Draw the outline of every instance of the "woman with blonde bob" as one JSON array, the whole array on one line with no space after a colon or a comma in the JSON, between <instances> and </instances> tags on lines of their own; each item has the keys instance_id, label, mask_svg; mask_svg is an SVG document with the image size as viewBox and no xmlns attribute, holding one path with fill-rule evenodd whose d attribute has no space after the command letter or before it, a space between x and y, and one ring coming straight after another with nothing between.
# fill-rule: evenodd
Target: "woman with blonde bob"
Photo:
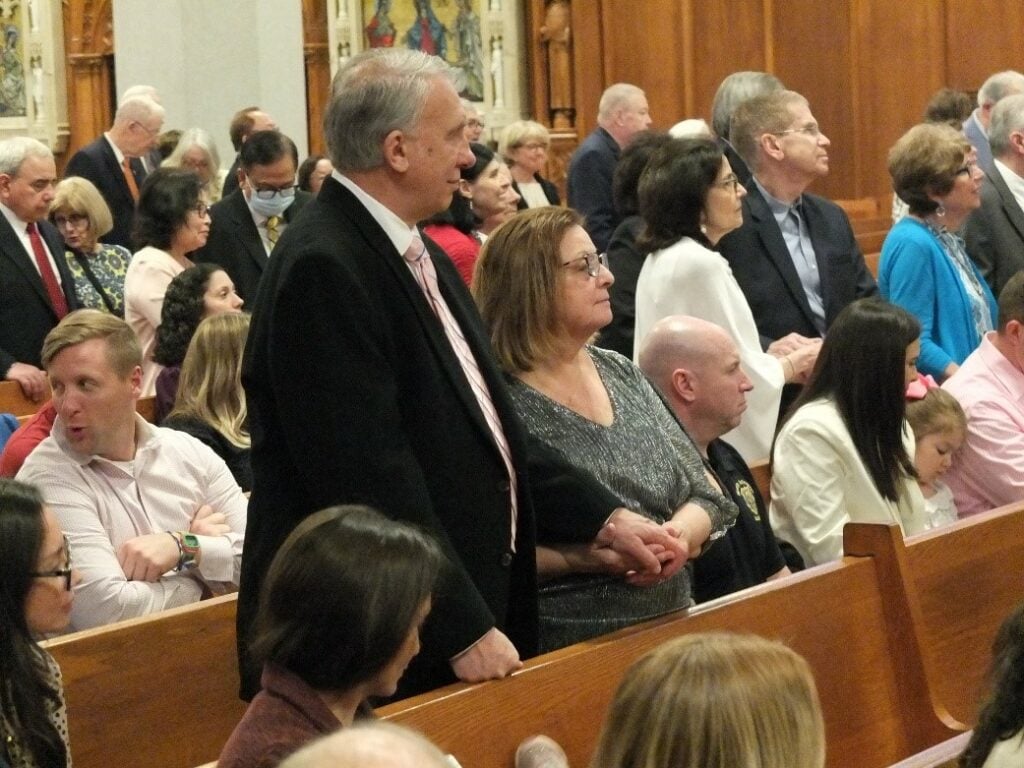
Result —
<instances>
[{"instance_id":1,"label":"woman with blonde bob","mask_svg":"<svg viewBox=\"0 0 1024 768\"><path fill-rule=\"evenodd\" d=\"M228 313L212 316L202 321L190 343L182 366L174 408L161 425L190 434L206 444L223 459L244 492L252 488L252 475L250 463L250 439L247 427L247 410L245 393L241 383L242 356L249 328L250 317L242 313Z\"/></svg>"},{"instance_id":2,"label":"woman with blonde bob","mask_svg":"<svg viewBox=\"0 0 1024 768\"><path fill-rule=\"evenodd\" d=\"M609 708L591 768L822 768L825 763L824 725L814 681L807 661L786 646L757 636L711 633L689 635L667 642L642 658L628 670Z\"/></svg>"},{"instance_id":3,"label":"woman with blonde bob","mask_svg":"<svg viewBox=\"0 0 1024 768\"><path fill-rule=\"evenodd\" d=\"M534 121L522 120L510 123L503 131L499 143L499 154L505 158L511 172L513 189L520 195L518 210L541 207L559 205L560 198L554 184L542 176L540 172L545 168L550 140L549 132L544 126Z\"/></svg>"}]
</instances>

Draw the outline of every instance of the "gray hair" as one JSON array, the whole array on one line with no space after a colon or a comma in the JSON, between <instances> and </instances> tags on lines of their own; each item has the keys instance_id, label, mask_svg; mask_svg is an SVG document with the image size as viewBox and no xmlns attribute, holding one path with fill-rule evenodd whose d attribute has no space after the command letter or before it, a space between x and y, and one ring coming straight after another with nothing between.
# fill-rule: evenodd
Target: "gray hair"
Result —
<instances>
[{"instance_id":1,"label":"gray hair","mask_svg":"<svg viewBox=\"0 0 1024 768\"><path fill-rule=\"evenodd\" d=\"M49 148L37 139L21 136L15 136L0 142L0 173L12 176L16 176L20 167L26 158L30 156L53 160L53 153Z\"/></svg>"},{"instance_id":2,"label":"gray hair","mask_svg":"<svg viewBox=\"0 0 1024 768\"><path fill-rule=\"evenodd\" d=\"M992 75L984 82L978 92L978 106L981 107L987 104L996 104L1008 95L1024 93L1024 74L1013 70L1007 70Z\"/></svg>"},{"instance_id":3,"label":"gray hair","mask_svg":"<svg viewBox=\"0 0 1024 768\"><path fill-rule=\"evenodd\" d=\"M993 155L997 157L1007 154L1011 148L1010 141L1010 133L1024 130L1024 94L1015 94L1001 99L996 105L992 112L988 135Z\"/></svg>"},{"instance_id":4,"label":"gray hair","mask_svg":"<svg viewBox=\"0 0 1024 768\"><path fill-rule=\"evenodd\" d=\"M371 170L384 164L382 144L385 137L393 130L409 131L417 122L425 104L430 87L437 78L444 78L454 83L454 69L441 59L418 51L393 48L376 48L360 53L339 69L332 82L331 93L323 120L323 127L330 158L334 166L341 172Z\"/></svg>"},{"instance_id":5,"label":"gray hair","mask_svg":"<svg viewBox=\"0 0 1024 768\"><path fill-rule=\"evenodd\" d=\"M157 89L151 85L134 85L127 88L122 95L119 103L123 103L128 100L139 97L148 97L159 104L160 100Z\"/></svg>"},{"instance_id":6,"label":"gray hair","mask_svg":"<svg viewBox=\"0 0 1024 768\"><path fill-rule=\"evenodd\" d=\"M408 728L384 721L360 722L312 742L280 764L282 768L414 768L446 768L449 764L443 753L423 735Z\"/></svg>"},{"instance_id":7,"label":"gray hair","mask_svg":"<svg viewBox=\"0 0 1024 768\"><path fill-rule=\"evenodd\" d=\"M142 122L158 115L162 120L165 115L165 110L162 106L149 96L134 96L122 100L115 112L114 123L125 123L133 121Z\"/></svg>"},{"instance_id":8,"label":"gray hair","mask_svg":"<svg viewBox=\"0 0 1024 768\"><path fill-rule=\"evenodd\" d=\"M712 129L718 137L729 140L730 132L730 120L736 108L742 103L754 97L785 89L783 83L775 75L757 71L740 71L727 76L722 82L717 90L712 103Z\"/></svg>"},{"instance_id":9,"label":"gray hair","mask_svg":"<svg viewBox=\"0 0 1024 768\"><path fill-rule=\"evenodd\" d=\"M161 165L171 167L182 167L182 156L192 147L199 147L209 158L211 166L211 171L215 176L220 166L220 158L213 137L203 128L195 127L188 129L181 135L177 144L172 152Z\"/></svg>"},{"instance_id":10,"label":"gray hair","mask_svg":"<svg viewBox=\"0 0 1024 768\"><path fill-rule=\"evenodd\" d=\"M626 83L617 83L608 87L603 93L599 102L598 117L598 122L602 123L611 119L616 111L629 106L630 99L646 97L644 91L640 88L634 85Z\"/></svg>"}]
</instances>

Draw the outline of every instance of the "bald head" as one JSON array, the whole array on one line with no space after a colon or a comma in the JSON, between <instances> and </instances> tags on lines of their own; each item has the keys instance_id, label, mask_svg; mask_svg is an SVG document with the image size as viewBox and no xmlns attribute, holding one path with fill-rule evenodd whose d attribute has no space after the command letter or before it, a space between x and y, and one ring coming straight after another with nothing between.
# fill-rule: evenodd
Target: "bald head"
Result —
<instances>
[{"instance_id":1,"label":"bald head","mask_svg":"<svg viewBox=\"0 0 1024 768\"><path fill-rule=\"evenodd\" d=\"M280 768L449 768L449 763L445 755L427 739L415 731L383 721L375 721L368 723L355 725L318 740L297 752L280 764Z\"/></svg>"},{"instance_id":2,"label":"bald head","mask_svg":"<svg viewBox=\"0 0 1024 768\"><path fill-rule=\"evenodd\" d=\"M701 369L721 354L723 349L736 349L731 338L717 325L695 317L678 315L664 318L655 324L642 342L637 362L642 369L666 395L671 387L671 375L676 368Z\"/></svg>"}]
</instances>

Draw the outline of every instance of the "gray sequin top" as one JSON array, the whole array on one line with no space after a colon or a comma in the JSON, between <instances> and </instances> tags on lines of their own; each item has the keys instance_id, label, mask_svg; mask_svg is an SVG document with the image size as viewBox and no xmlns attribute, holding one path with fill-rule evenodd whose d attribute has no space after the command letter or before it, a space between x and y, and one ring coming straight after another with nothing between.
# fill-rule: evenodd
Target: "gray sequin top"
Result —
<instances>
[{"instance_id":1,"label":"gray sequin top","mask_svg":"<svg viewBox=\"0 0 1024 768\"><path fill-rule=\"evenodd\" d=\"M737 513L735 505L707 482L698 450L640 370L618 353L590 346L586 347L610 397L614 422L608 427L593 422L515 378L510 388L516 409L530 433L565 456L572 463L590 472L629 508L660 522L668 520L681 505L691 500L707 511L713 525L710 541L721 537L734 521ZM540 644L543 653L692 605L689 567L671 579L654 587L632 587L616 577L599 575L575 575L550 581L540 588Z\"/></svg>"}]
</instances>

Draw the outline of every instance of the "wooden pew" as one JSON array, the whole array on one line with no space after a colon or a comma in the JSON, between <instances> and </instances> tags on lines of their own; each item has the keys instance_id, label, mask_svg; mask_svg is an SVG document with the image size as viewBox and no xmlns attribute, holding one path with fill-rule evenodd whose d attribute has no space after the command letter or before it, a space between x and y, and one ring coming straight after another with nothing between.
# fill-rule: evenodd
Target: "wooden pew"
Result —
<instances>
[{"instance_id":1,"label":"wooden pew","mask_svg":"<svg viewBox=\"0 0 1024 768\"><path fill-rule=\"evenodd\" d=\"M968 731L932 747L895 764L889 768L957 768L960 756L969 742L972 732Z\"/></svg>"},{"instance_id":2,"label":"wooden pew","mask_svg":"<svg viewBox=\"0 0 1024 768\"><path fill-rule=\"evenodd\" d=\"M27 398L24 394L19 383L15 381L0 381L0 413L10 413L17 417L29 416L35 413L44 402L49 399L50 393L48 385L46 397L38 403Z\"/></svg>"},{"instance_id":3,"label":"wooden pew","mask_svg":"<svg viewBox=\"0 0 1024 768\"><path fill-rule=\"evenodd\" d=\"M230 595L105 627L75 633L43 643L61 666L67 700L71 744L76 768L146 765L152 768L181 768L200 764L215 757L244 712L245 705L238 697L238 672L235 645L236 595Z\"/></svg>"},{"instance_id":4,"label":"wooden pew","mask_svg":"<svg viewBox=\"0 0 1024 768\"><path fill-rule=\"evenodd\" d=\"M983 690L984 675L990 665L992 641L1000 624L1024 598L1024 502L1019 502L904 540L897 526L847 525L844 536L844 551L852 555L869 556L878 561L893 599L904 600L913 620L916 654L923 662L935 709L947 723L973 726Z\"/></svg>"}]
</instances>

